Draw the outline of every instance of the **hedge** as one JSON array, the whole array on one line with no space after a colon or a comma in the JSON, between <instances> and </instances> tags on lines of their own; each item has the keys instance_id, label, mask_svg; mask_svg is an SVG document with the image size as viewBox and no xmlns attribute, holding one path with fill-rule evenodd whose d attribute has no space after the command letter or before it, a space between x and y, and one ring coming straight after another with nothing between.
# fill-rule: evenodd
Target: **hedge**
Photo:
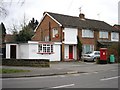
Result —
<instances>
[{"instance_id":1,"label":"hedge","mask_svg":"<svg viewBox=\"0 0 120 90\"><path fill-rule=\"evenodd\" d=\"M2 59L2 65L9 66L26 66L39 67L50 67L50 64L49 59Z\"/></svg>"}]
</instances>

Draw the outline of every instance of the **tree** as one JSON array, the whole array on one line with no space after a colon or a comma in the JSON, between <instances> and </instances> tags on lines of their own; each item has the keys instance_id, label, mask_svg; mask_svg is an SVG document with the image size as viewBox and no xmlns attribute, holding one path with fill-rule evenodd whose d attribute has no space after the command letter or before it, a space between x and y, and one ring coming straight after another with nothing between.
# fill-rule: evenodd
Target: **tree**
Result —
<instances>
[{"instance_id":1,"label":"tree","mask_svg":"<svg viewBox=\"0 0 120 90\"><path fill-rule=\"evenodd\" d=\"M120 43L118 42L119 43L114 43L109 46L108 47L108 58L112 53L115 57L117 63L119 59L120 49L120 48L118 44Z\"/></svg>"},{"instance_id":2,"label":"tree","mask_svg":"<svg viewBox=\"0 0 120 90\"><path fill-rule=\"evenodd\" d=\"M33 18L31 18L33 19L29 21L28 25L26 25L26 22L24 18L24 24L21 25L22 30L17 34L15 36L15 40L19 42L25 42L31 40L31 39L34 34L34 30L36 27L38 23L38 21Z\"/></svg>"},{"instance_id":3,"label":"tree","mask_svg":"<svg viewBox=\"0 0 120 90\"><path fill-rule=\"evenodd\" d=\"M33 18L32 19L31 21L30 19L28 26L30 26L30 28L34 31L37 26L39 22Z\"/></svg>"},{"instance_id":4,"label":"tree","mask_svg":"<svg viewBox=\"0 0 120 90\"><path fill-rule=\"evenodd\" d=\"M1 34L2 33L1 37L2 35L2 42L6 41L5 40L6 30L4 23L3 25L3 21L0 26L1 26L1 32L2 30Z\"/></svg>"},{"instance_id":5,"label":"tree","mask_svg":"<svg viewBox=\"0 0 120 90\"><path fill-rule=\"evenodd\" d=\"M78 54L78 58L81 59L82 53L82 44L78 36L77 37L77 42Z\"/></svg>"},{"instance_id":6,"label":"tree","mask_svg":"<svg viewBox=\"0 0 120 90\"><path fill-rule=\"evenodd\" d=\"M4 17L2 16L6 17L8 14L9 10L7 9L6 8L6 1L4 0L0 0L0 17ZM23 6L25 2L25 0L17 0L17 4L20 4L20 6ZM9 6L11 6L11 5L13 1L14 0L10 0L9 2ZM7 3L7 5L8 5L8 4Z\"/></svg>"},{"instance_id":7,"label":"tree","mask_svg":"<svg viewBox=\"0 0 120 90\"><path fill-rule=\"evenodd\" d=\"M33 32L31 32L30 28L31 30L31 28L27 26L25 27L23 27L21 31L20 30L19 34L16 35L16 41L23 42L25 42L31 40L32 35L33 37Z\"/></svg>"}]
</instances>

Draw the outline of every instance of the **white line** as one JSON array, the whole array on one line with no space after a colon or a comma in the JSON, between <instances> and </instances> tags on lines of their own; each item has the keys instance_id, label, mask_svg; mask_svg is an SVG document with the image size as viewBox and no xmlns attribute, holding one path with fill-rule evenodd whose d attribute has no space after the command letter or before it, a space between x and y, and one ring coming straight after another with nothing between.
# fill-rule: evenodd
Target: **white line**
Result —
<instances>
[{"instance_id":1,"label":"white line","mask_svg":"<svg viewBox=\"0 0 120 90\"><path fill-rule=\"evenodd\" d=\"M70 84L69 85L65 85L53 87L50 88L62 88L72 86L76 85L74 84Z\"/></svg>"},{"instance_id":2,"label":"white line","mask_svg":"<svg viewBox=\"0 0 120 90\"><path fill-rule=\"evenodd\" d=\"M59 77L67 77L64 75L59 75Z\"/></svg>"},{"instance_id":3,"label":"white line","mask_svg":"<svg viewBox=\"0 0 120 90\"><path fill-rule=\"evenodd\" d=\"M100 79L102 81L114 79L119 78L120 76L115 76L117 77L112 77L108 78Z\"/></svg>"}]
</instances>

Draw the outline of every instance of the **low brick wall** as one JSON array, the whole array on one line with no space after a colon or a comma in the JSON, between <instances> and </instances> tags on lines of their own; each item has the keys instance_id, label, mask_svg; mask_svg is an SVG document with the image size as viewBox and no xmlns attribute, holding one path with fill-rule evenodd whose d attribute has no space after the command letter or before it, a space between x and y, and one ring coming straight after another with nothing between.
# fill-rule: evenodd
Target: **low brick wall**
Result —
<instances>
[{"instance_id":1,"label":"low brick wall","mask_svg":"<svg viewBox=\"0 0 120 90\"><path fill-rule=\"evenodd\" d=\"M50 63L48 59L2 59L2 65L9 66L25 66L38 67L50 67Z\"/></svg>"}]
</instances>

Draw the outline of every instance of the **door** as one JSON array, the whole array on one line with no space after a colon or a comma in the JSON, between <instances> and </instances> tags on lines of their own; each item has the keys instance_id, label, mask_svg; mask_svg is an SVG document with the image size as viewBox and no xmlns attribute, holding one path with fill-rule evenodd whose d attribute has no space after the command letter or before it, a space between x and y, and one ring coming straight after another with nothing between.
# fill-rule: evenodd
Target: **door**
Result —
<instances>
[{"instance_id":1,"label":"door","mask_svg":"<svg viewBox=\"0 0 120 90\"><path fill-rule=\"evenodd\" d=\"M71 44L69 47L69 59L73 59L73 46Z\"/></svg>"},{"instance_id":2,"label":"door","mask_svg":"<svg viewBox=\"0 0 120 90\"><path fill-rule=\"evenodd\" d=\"M10 45L10 58L15 58L16 60L16 45Z\"/></svg>"}]
</instances>

